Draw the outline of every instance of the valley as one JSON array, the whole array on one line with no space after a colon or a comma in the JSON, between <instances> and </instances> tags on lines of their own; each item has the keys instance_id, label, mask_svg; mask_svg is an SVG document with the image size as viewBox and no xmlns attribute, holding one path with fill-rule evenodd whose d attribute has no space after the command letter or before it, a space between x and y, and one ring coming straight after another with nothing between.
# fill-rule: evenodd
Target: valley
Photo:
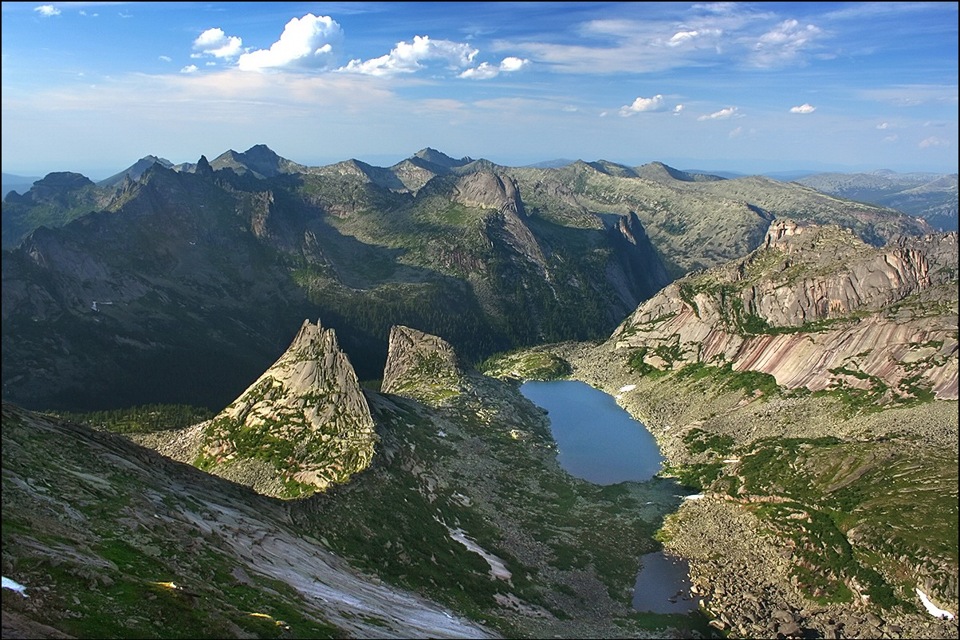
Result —
<instances>
[{"instance_id":1,"label":"valley","mask_svg":"<svg viewBox=\"0 0 960 640\"><path fill-rule=\"evenodd\" d=\"M3 566L26 593L3 589L4 636L19 637L740 637L957 638L957 623L932 616L919 595L954 615L958 607L957 238L903 213L760 177L729 179L681 172L659 163L636 167L578 161L559 168L505 167L426 149L388 169L351 160L319 168L298 165L261 146L188 165L148 162L101 185L62 175L4 203L4 228L15 220L24 239L3 252ZM605 392L653 433L667 466L649 481L598 485L573 477L560 467L547 415L519 392L529 380L577 380ZM641 556L661 549L686 559L699 609L690 615L638 613L631 599Z\"/></svg>"}]
</instances>

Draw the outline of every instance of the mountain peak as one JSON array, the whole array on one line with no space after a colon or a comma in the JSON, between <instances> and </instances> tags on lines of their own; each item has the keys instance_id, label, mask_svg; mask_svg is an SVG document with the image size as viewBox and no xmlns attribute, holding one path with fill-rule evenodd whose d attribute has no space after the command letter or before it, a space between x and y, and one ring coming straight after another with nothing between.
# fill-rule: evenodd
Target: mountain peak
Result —
<instances>
[{"instance_id":1,"label":"mountain peak","mask_svg":"<svg viewBox=\"0 0 960 640\"><path fill-rule=\"evenodd\" d=\"M147 155L142 158L126 169L116 174L97 183L97 186L106 187L118 185L128 179L135 181L139 179L143 174L155 165L159 165L165 168L173 168L173 163L168 160L152 155Z\"/></svg>"},{"instance_id":2,"label":"mountain peak","mask_svg":"<svg viewBox=\"0 0 960 640\"><path fill-rule=\"evenodd\" d=\"M427 147L415 153L414 157L422 159L445 168L450 169L468 164L474 160L469 157L464 157L458 160L432 148Z\"/></svg>"},{"instance_id":3,"label":"mountain peak","mask_svg":"<svg viewBox=\"0 0 960 640\"><path fill-rule=\"evenodd\" d=\"M372 415L353 367L339 345L334 331L305 320L291 344L281 357L237 399L212 420L206 430L201 465L222 476L252 487L260 493L286 498L306 495L345 481L353 474L367 467L372 459L376 437Z\"/></svg>"},{"instance_id":4,"label":"mountain peak","mask_svg":"<svg viewBox=\"0 0 960 640\"><path fill-rule=\"evenodd\" d=\"M722 178L706 174L700 174L690 173L676 169L658 161L654 161L636 168L637 176L653 181L658 182L678 181L685 182L698 182L715 181Z\"/></svg>"},{"instance_id":5,"label":"mountain peak","mask_svg":"<svg viewBox=\"0 0 960 640\"><path fill-rule=\"evenodd\" d=\"M259 178L267 178L276 176L280 174L303 170L304 167L280 156L267 146L263 144L258 144L251 147L246 152L238 152L231 149L218 156L211 164L214 169L219 170L228 168L240 174L250 173Z\"/></svg>"}]
</instances>

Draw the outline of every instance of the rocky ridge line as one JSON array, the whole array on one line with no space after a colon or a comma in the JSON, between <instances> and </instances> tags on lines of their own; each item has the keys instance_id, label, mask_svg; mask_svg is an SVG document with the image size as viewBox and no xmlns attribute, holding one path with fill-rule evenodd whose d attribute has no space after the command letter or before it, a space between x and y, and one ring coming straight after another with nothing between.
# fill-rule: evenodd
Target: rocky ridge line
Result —
<instances>
[{"instance_id":1,"label":"rocky ridge line","mask_svg":"<svg viewBox=\"0 0 960 640\"><path fill-rule=\"evenodd\" d=\"M689 363L730 364L735 371L757 371L773 375L780 386L816 391L840 386L862 389L889 387L891 397L908 396L925 387L939 399L957 399L957 233L906 239L875 250L839 228L798 225L790 221L776 221L770 228L762 247L741 260L676 281L645 303L612 334L611 347L615 350L644 349L643 363L662 370Z\"/></svg>"}]
</instances>

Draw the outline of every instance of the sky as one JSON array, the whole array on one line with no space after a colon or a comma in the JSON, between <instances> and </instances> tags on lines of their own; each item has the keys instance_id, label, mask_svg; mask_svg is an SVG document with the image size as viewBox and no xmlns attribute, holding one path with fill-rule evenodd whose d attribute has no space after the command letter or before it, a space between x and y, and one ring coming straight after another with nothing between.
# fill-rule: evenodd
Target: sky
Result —
<instances>
[{"instance_id":1,"label":"sky","mask_svg":"<svg viewBox=\"0 0 960 640\"><path fill-rule=\"evenodd\" d=\"M263 144L285 158L314 167L352 158L387 167L429 146L453 157L484 158L509 167L559 159L605 160L635 166L659 160L676 168L755 173L801 170L843 171L958 172L958 2L776 2L742 3L634 2L201 2L2 2L2 172L30 176L72 170L96 180L115 174L148 154L179 163Z\"/></svg>"}]
</instances>

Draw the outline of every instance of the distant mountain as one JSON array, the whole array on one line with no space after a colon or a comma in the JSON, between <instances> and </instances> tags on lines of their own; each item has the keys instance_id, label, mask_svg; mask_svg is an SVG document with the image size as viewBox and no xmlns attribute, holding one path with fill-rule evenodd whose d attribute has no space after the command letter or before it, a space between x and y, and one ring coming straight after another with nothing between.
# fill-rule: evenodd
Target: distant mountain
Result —
<instances>
[{"instance_id":1,"label":"distant mountain","mask_svg":"<svg viewBox=\"0 0 960 640\"><path fill-rule=\"evenodd\" d=\"M168 160L154 156L148 155L138 161L126 169L116 174L97 183L98 187L113 187L118 185L128 178L131 180L138 180L146 170L156 164L167 168L171 168L175 165Z\"/></svg>"},{"instance_id":2,"label":"distant mountain","mask_svg":"<svg viewBox=\"0 0 960 640\"><path fill-rule=\"evenodd\" d=\"M530 168L556 168L566 166L576 161L571 159L560 158L560 159L542 161L523 166Z\"/></svg>"},{"instance_id":3,"label":"distant mountain","mask_svg":"<svg viewBox=\"0 0 960 640\"><path fill-rule=\"evenodd\" d=\"M7 194L2 205L2 245L4 249L13 248L33 231L40 227L54 228L62 226L75 219L108 206L113 198L111 190L98 188L90 179L80 174L71 172L55 172L35 181L23 195L13 192Z\"/></svg>"},{"instance_id":4,"label":"distant mountain","mask_svg":"<svg viewBox=\"0 0 960 640\"><path fill-rule=\"evenodd\" d=\"M232 150L225 152L209 163L214 170L231 169L240 174L248 173L258 178L269 178L284 174L302 172L306 167L281 157L274 152L265 145L260 144L252 147L245 152L239 153Z\"/></svg>"},{"instance_id":5,"label":"distant mountain","mask_svg":"<svg viewBox=\"0 0 960 640\"><path fill-rule=\"evenodd\" d=\"M13 190L21 194L29 190L35 181L40 180L40 177L31 177L12 174L2 173L2 186L0 186L0 197L4 197Z\"/></svg>"},{"instance_id":6,"label":"distant mountain","mask_svg":"<svg viewBox=\"0 0 960 640\"><path fill-rule=\"evenodd\" d=\"M886 170L869 173L822 173L801 178L796 181L826 193L849 199L892 208L924 219L935 228L946 231L958 230L958 174L912 173L898 173Z\"/></svg>"}]
</instances>

